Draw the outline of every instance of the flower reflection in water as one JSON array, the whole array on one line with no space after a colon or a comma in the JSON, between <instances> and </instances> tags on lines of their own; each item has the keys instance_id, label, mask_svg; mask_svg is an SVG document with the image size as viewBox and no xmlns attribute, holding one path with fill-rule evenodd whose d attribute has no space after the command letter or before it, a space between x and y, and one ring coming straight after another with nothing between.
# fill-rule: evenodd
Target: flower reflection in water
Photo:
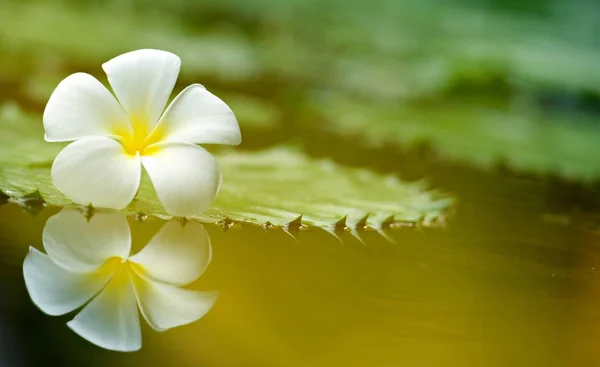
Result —
<instances>
[{"instance_id":1,"label":"flower reflection in water","mask_svg":"<svg viewBox=\"0 0 600 367\"><path fill-rule=\"evenodd\" d=\"M134 351L141 348L141 331L137 307L152 328L159 331L190 323L204 316L212 308L218 293L194 291L181 288L197 279L207 267L211 259L211 248L209 236L202 225L188 222L184 226L177 222L167 222L140 252L130 257L131 235L128 223L124 215L117 213L96 213L89 221L79 212L73 209L66 209L47 220L43 233L43 244L47 255L32 247L24 262L23 269L26 286L33 301L42 311L50 315L60 315L73 311L89 301L68 325L75 332L92 343L107 349L119 351Z\"/></svg>"}]
</instances>

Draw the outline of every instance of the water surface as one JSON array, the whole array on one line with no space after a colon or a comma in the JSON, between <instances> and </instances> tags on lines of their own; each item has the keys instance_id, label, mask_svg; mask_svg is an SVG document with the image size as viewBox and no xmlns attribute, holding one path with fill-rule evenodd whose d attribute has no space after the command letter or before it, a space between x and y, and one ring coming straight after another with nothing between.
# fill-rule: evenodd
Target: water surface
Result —
<instances>
[{"instance_id":1,"label":"water surface","mask_svg":"<svg viewBox=\"0 0 600 367\"><path fill-rule=\"evenodd\" d=\"M125 354L102 350L77 336L65 325L75 313L59 317L46 316L32 304L24 285L21 265L30 245L41 249L41 235L45 220L59 210L48 207L34 217L15 204L0 206L0 316L2 320L0 366L56 365L126 366L173 365L190 366L362 366L366 365L383 366L580 366L596 365L600 354L600 284L596 270L600 249L595 225L586 212L566 204L573 195L533 180L474 173L476 180L464 173L450 181L444 174L438 175L448 188L456 188L460 203L444 228L432 229L404 228L390 232L394 244L371 232L363 233L364 244L345 233L341 242L322 230L301 231L298 241L279 229L267 230L252 226L235 226L226 232L218 225L206 225L213 245L213 261L201 278L191 285L196 290L220 290L220 296L209 314L195 323L157 334L143 323L143 347L140 352ZM163 222L151 219L142 222L130 218L135 251L149 240Z\"/></svg>"}]
</instances>

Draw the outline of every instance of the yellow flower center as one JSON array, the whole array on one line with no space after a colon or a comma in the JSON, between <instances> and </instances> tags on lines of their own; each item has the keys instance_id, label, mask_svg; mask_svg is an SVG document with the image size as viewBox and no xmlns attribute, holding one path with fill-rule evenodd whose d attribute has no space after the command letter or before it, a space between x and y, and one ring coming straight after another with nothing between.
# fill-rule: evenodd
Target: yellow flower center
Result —
<instances>
[{"instance_id":1,"label":"yellow flower center","mask_svg":"<svg viewBox=\"0 0 600 367\"><path fill-rule=\"evenodd\" d=\"M152 145L162 140L164 136L162 129L158 127L152 128L145 118L134 116L131 120L131 131L120 129L115 129L114 134L118 137L128 155L134 155L139 154L140 156L153 154L157 151L157 147Z\"/></svg>"},{"instance_id":2,"label":"yellow flower center","mask_svg":"<svg viewBox=\"0 0 600 367\"><path fill-rule=\"evenodd\" d=\"M123 261L120 257L112 257L108 259L100 269L100 273L108 274L112 274L111 282L118 286L123 286L132 280L132 273L145 274L144 268L140 265L136 263L132 262L128 260Z\"/></svg>"},{"instance_id":3,"label":"yellow flower center","mask_svg":"<svg viewBox=\"0 0 600 367\"><path fill-rule=\"evenodd\" d=\"M147 287L139 274L145 274L144 268L140 265L127 260L123 261L120 257L115 256L108 259L92 276L101 277L98 279L105 279L111 277L106 287L103 291L104 297L110 302L114 304L118 304L123 301L123 294L128 291L129 287L134 286L137 293L144 291Z\"/></svg>"}]
</instances>

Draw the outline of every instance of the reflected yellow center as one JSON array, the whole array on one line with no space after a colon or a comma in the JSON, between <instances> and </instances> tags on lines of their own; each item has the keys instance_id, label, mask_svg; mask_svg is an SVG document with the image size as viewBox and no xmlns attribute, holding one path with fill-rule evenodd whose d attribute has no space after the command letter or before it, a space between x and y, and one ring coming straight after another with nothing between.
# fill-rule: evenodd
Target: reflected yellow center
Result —
<instances>
[{"instance_id":1,"label":"reflected yellow center","mask_svg":"<svg viewBox=\"0 0 600 367\"><path fill-rule=\"evenodd\" d=\"M137 272L144 272L143 267L127 260L123 261L120 257L110 257L93 276L98 276L105 280L108 276L110 279L106 286L102 291L103 297L109 302L116 305L123 301L133 285L137 294L140 290L144 290L144 285Z\"/></svg>"},{"instance_id":2,"label":"reflected yellow center","mask_svg":"<svg viewBox=\"0 0 600 367\"><path fill-rule=\"evenodd\" d=\"M138 264L127 260L123 261L120 257L112 257L106 261L104 265L100 268L100 272L109 272L112 276L110 283L116 288L127 285L129 281L132 281L137 277L133 274L145 274L145 270L142 266Z\"/></svg>"},{"instance_id":3,"label":"reflected yellow center","mask_svg":"<svg viewBox=\"0 0 600 367\"><path fill-rule=\"evenodd\" d=\"M150 155L155 153L159 149L155 144L162 140L164 137L163 131L159 126L152 128L147 119L135 116L130 119L131 130L120 127L114 129L113 134L118 137L128 155Z\"/></svg>"}]
</instances>

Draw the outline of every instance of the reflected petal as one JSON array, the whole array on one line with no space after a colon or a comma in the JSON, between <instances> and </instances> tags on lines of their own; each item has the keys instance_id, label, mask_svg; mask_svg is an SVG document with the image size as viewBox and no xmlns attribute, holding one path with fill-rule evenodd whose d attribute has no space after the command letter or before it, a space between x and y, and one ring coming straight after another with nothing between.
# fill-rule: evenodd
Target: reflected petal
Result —
<instances>
[{"instance_id":1,"label":"reflected petal","mask_svg":"<svg viewBox=\"0 0 600 367\"><path fill-rule=\"evenodd\" d=\"M139 350L142 344L141 331L134 290L125 270L121 269L98 296L91 301L74 319L67 324L75 333L94 344L106 349L125 352Z\"/></svg>"},{"instance_id":2,"label":"reflected petal","mask_svg":"<svg viewBox=\"0 0 600 367\"><path fill-rule=\"evenodd\" d=\"M186 88L174 99L161 118L157 128L162 130L165 135L164 141L183 142L198 144L219 144L236 145L241 143L241 134L239 126L233 111L220 99L197 83Z\"/></svg>"},{"instance_id":3,"label":"reflected petal","mask_svg":"<svg viewBox=\"0 0 600 367\"><path fill-rule=\"evenodd\" d=\"M45 250L53 261L62 268L73 272L92 272L112 257L118 257L124 260L129 256L131 244L131 236L128 223L124 215L119 213L96 212L89 221L78 211L74 209L63 209L60 213L48 219L43 230L43 242Z\"/></svg>"},{"instance_id":4,"label":"reflected petal","mask_svg":"<svg viewBox=\"0 0 600 367\"><path fill-rule=\"evenodd\" d=\"M69 312L81 306L99 292L106 284L112 276L114 265L109 263L95 272L87 274L69 272L56 265L49 256L30 246L29 252L25 259L23 266L23 273L26 287L33 302L44 312L50 315L61 315Z\"/></svg>"},{"instance_id":5,"label":"reflected petal","mask_svg":"<svg viewBox=\"0 0 600 367\"><path fill-rule=\"evenodd\" d=\"M210 263L212 253L210 239L204 227L198 223L188 222L183 226L177 222L167 222L152 239L145 248L128 260L142 266L145 275L162 282L178 285L185 285L197 279Z\"/></svg>"},{"instance_id":6,"label":"reflected petal","mask_svg":"<svg viewBox=\"0 0 600 367\"><path fill-rule=\"evenodd\" d=\"M201 318L208 313L214 304L218 295L218 292L207 292L195 291L184 289L171 285L159 283L143 277L132 271L131 278L134 285L139 307L144 317L151 327L159 331L163 331L175 327L191 323Z\"/></svg>"}]
</instances>

